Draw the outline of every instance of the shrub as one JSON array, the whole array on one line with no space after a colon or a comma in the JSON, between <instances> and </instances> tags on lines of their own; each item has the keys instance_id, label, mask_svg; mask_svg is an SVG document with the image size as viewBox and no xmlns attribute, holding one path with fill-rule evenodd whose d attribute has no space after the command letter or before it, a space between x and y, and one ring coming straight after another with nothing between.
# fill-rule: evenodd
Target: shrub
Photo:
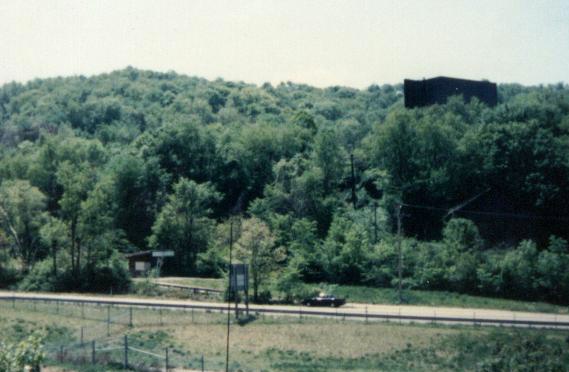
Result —
<instances>
[{"instance_id":1,"label":"shrub","mask_svg":"<svg viewBox=\"0 0 569 372\"><path fill-rule=\"evenodd\" d=\"M150 280L158 276L156 270L150 270L144 280L133 283L133 289L136 294L147 296L158 296L162 294L162 293L157 285Z\"/></svg>"},{"instance_id":2,"label":"shrub","mask_svg":"<svg viewBox=\"0 0 569 372\"><path fill-rule=\"evenodd\" d=\"M55 291L60 290L60 283L63 279L59 276L54 276L51 260L44 260L36 263L32 269L18 285L19 290L32 291Z\"/></svg>"},{"instance_id":3,"label":"shrub","mask_svg":"<svg viewBox=\"0 0 569 372\"><path fill-rule=\"evenodd\" d=\"M470 250L471 251L476 251L481 249L483 245L477 226L470 220L462 218L452 218L446 225L443 230L443 241L448 245L454 247L460 251Z\"/></svg>"},{"instance_id":4,"label":"shrub","mask_svg":"<svg viewBox=\"0 0 569 372\"><path fill-rule=\"evenodd\" d=\"M198 254L196 269L198 276L219 278L224 274L224 270L226 270L228 264L225 258L221 255L219 251L214 249L210 249L205 252L202 252Z\"/></svg>"},{"instance_id":5,"label":"shrub","mask_svg":"<svg viewBox=\"0 0 569 372\"><path fill-rule=\"evenodd\" d=\"M84 266L79 274L74 274L68 264L64 264L59 267L56 275L54 275L52 263L49 259L38 262L19 284L19 289L29 291L75 291L98 292L106 292L123 293L129 290L131 283L130 275L126 264L116 251L110 257L107 262L99 262L92 267Z\"/></svg>"},{"instance_id":6,"label":"shrub","mask_svg":"<svg viewBox=\"0 0 569 372\"><path fill-rule=\"evenodd\" d=\"M467 367L476 366L475 370L484 371L565 371L569 363L569 354L567 344L556 338L549 337L544 333L529 333L521 331L506 332L494 330L488 334L474 336L470 334L461 334L447 340L449 348L455 351L453 358L457 365Z\"/></svg>"},{"instance_id":7,"label":"shrub","mask_svg":"<svg viewBox=\"0 0 569 372\"><path fill-rule=\"evenodd\" d=\"M271 302L272 296L271 292L268 290L261 290L258 295L257 298L256 303L263 304L267 304Z\"/></svg>"},{"instance_id":8,"label":"shrub","mask_svg":"<svg viewBox=\"0 0 569 372\"><path fill-rule=\"evenodd\" d=\"M306 284L301 280L300 275L298 271L290 268L288 268L279 275L274 286L275 291L279 292L283 301L289 303L300 301L306 298L314 296L318 294L319 290L312 285Z\"/></svg>"},{"instance_id":9,"label":"shrub","mask_svg":"<svg viewBox=\"0 0 569 372\"><path fill-rule=\"evenodd\" d=\"M0 342L0 371L11 372L22 372L26 366L30 367L32 372L39 372L41 364L44 360L45 356L42 350L42 337L35 335L33 335L17 344L5 344Z\"/></svg>"},{"instance_id":10,"label":"shrub","mask_svg":"<svg viewBox=\"0 0 569 372\"><path fill-rule=\"evenodd\" d=\"M6 288L11 285L17 282L19 278L17 265L15 259L11 259L7 253L7 252L0 250L0 288Z\"/></svg>"}]
</instances>

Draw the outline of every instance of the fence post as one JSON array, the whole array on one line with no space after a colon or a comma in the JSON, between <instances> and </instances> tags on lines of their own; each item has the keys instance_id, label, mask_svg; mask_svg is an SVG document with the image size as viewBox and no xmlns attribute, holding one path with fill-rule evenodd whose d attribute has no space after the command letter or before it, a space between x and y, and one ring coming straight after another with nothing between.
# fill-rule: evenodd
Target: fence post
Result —
<instances>
[{"instance_id":1,"label":"fence post","mask_svg":"<svg viewBox=\"0 0 569 372\"><path fill-rule=\"evenodd\" d=\"M12 308L15 309L15 296L13 296L12 299Z\"/></svg>"},{"instance_id":2,"label":"fence post","mask_svg":"<svg viewBox=\"0 0 569 372\"><path fill-rule=\"evenodd\" d=\"M96 343L94 339L92 342L92 354L91 361L93 365L96 363Z\"/></svg>"},{"instance_id":3,"label":"fence post","mask_svg":"<svg viewBox=\"0 0 569 372\"><path fill-rule=\"evenodd\" d=\"M165 350L165 371L168 372L169 366L169 350L167 347Z\"/></svg>"},{"instance_id":4,"label":"fence post","mask_svg":"<svg viewBox=\"0 0 569 372\"><path fill-rule=\"evenodd\" d=\"M192 308L191 311L191 320L193 324L194 322L194 308Z\"/></svg>"},{"instance_id":5,"label":"fence post","mask_svg":"<svg viewBox=\"0 0 569 372\"><path fill-rule=\"evenodd\" d=\"M33 307L34 313L37 309L36 302L35 300L31 301L33 302Z\"/></svg>"},{"instance_id":6,"label":"fence post","mask_svg":"<svg viewBox=\"0 0 569 372\"><path fill-rule=\"evenodd\" d=\"M124 369L127 369L128 367L128 336L126 335L124 335Z\"/></svg>"},{"instance_id":7,"label":"fence post","mask_svg":"<svg viewBox=\"0 0 569 372\"><path fill-rule=\"evenodd\" d=\"M111 305L107 306L107 337L111 336L110 335L110 306Z\"/></svg>"},{"instance_id":8,"label":"fence post","mask_svg":"<svg viewBox=\"0 0 569 372\"><path fill-rule=\"evenodd\" d=\"M81 302L81 316L83 320L85 318L84 311L84 304L85 303Z\"/></svg>"},{"instance_id":9,"label":"fence post","mask_svg":"<svg viewBox=\"0 0 569 372\"><path fill-rule=\"evenodd\" d=\"M129 309L129 327L133 327L133 310L131 306Z\"/></svg>"},{"instance_id":10,"label":"fence post","mask_svg":"<svg viewBox=\"0 0 569 372\"><path fill-rule=\"evenodd\" d=\"M60 347L59 359L61 363L62 361L63 363L63 351L64 349L62 344Z\"/></svg>"},{"instance_id":11,"label":"fence post","mask_svg":"<svg viewBox=\"0 0 569 372\"><path fill-rule=\"evenodd\" d=\"M368 321L368 307L366 304L365 309L365 323L369 322Z\"/></svg>"},{"instance_id":12,"label":"fence post","mask_svg":"<svg viewBox=\"0 0 569 372\"><path fill-rule=\"evenodd\" d=\"M80 342L82 348L84 345L84 327L81 327L80 330Z\"/></svg>"},{"instance_id":13,"label":"fence post","mask_svg":"<svg viewBox=\"0 0 569 372\"><path fill-rule=\"evenodd\" d=\"M162 312L162 308L159 308L160 326L161 325L162 327L163 323Z\"/></svg>"},{"instance_id":14,"label":"fence post","mask_svg":"<svg viewBox=\"0 0 569 372\"><path fill-rule=\"evenodd\" d=\"M205 370L205 368L204 357L202 353L201 358L201 371L204 372Z\"/></svg>"},{"instance_id":15,"label":"fence post","mask_svg":"<svg viewBox=\"0 0 569 372\"><path fill-rule=\"evenodd\" d=\"M56 313L59 314L59 300L56 300Z\"/></svg>"}]
</instances>

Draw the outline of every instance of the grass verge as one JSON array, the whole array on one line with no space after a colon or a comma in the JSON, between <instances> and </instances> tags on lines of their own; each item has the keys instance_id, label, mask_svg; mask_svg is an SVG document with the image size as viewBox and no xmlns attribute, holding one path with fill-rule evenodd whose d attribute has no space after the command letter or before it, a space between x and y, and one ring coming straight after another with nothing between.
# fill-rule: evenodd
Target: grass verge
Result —
<instances>
[{"instance_id":1,"label":"grass verge","mask_svg":"<svg viewBox=\"0 0 569 372\"><path fill-rule=\"evenodd\" d=\"M531 302L476 296L460 294L452 292L435 291L404 290L403 297L406 304L417 305L454 307L498 309L516 311L543 312L565 314L569 313L569 307L540 302ZM376 288L360 286L334 286L334 291L337 296L343 297L347 297L349 301L354 302L377 304L398 304L399 300L397 290L389 288Z\"/></svg>"},{"instance_id":2,"label":"grass verge","mask_svg":"<svg viewBox=\"0 0 569 372\"><path fill-rule=\"evenodd\" d=\"M565 314L569 313L569 307L540 302L532 302L468 295L452 292L436 291L404 290L403 298L405 304L414 305L491 309L518 311L539 312ZM324 283L320 284L310 284L306 286L316 291L332 292L337 296L346 298L351 302L374 304L399 304L399 297L396 289L388 288L378 288L362 286L334 285ZM160 279L161 282L224 290L226 282L222 279L196 278L169 277ZM166 291L161 292L166 296L188 298L188 293L181 291ZM212 296L206 300L221 300L220 296ZM278 301L278 293L272 293Z\"/></svg>"},{"instance_id":3,"label":"grass verge","mask_svg":"<svg viewBox=\"0 0 569 372\"><path fill-rule=\"evenodd\" d=\"M332 320L321 319L276 317L261 317L244 325L232 324L230 366L232 371L389 371L522 370L563 371L569 369L569 331L518 330L503 328L458 327ZM106 349L119 348L97 355L102 367L90 367L89 371L119 370L123 356L121 347L124 335L128 335L130 346L161 356L168 347L171 365L179 368L198 369L203 355L207 371L225 370L226 315L217 313L138 309L133 314L133 326L129 328L130 312L128 308L97 306L56 305L52 303L18 303L14 309L10 302L0 302L0 336L2 340L17 341L35 331L42 331L46 336L46 348L56 349L60 346L78 342L82 328L86 345L95 338L99 348ZM49 364L69 369L79 365L76 370L87 370L90 349L77 347L73 353L69 352L67 359L62 361L52 358ZM163 359L133 352L129 356L129 365L149 370L161 368ZM106 320L110 313L112 324L107 334Z\"/></svg>"}]
</instances>

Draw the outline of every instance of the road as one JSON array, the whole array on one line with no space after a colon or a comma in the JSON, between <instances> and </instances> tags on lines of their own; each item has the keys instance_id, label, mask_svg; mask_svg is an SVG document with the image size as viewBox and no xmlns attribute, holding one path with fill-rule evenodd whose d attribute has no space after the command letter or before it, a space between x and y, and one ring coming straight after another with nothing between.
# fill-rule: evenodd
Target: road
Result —
<instances>
[{"instance_id":1,"label":"road","mask_svg":"<svg viewBox=\"0 0 569 372\"><path fill-rule=\"evenodd\" d=\"M569 315L532 312L526 312L484 309L398 305L388 305L348 303L340 308L321 308L285 305L250 305L250 311L275 315L304 316L337 317L364 320L386 320L406 322L457 324L502 325L526 327L541 327L569 329ZM37 299L54 301L99 303L123 306L181 308L204 310L224 311L228 305L217 302L207 302L188 300L168 300L143 297L69 294L14 292L0 291L0 299L9 300L13 298L30 300Z\"/></svg>"}]
</instances>

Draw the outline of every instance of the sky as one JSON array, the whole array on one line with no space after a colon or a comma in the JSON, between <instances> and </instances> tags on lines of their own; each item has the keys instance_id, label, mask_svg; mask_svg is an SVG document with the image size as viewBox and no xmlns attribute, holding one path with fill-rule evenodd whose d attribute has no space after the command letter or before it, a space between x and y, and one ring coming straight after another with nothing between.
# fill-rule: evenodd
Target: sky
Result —
<instances>
[{"instance_id":1,"label":"sky","mask_svg":"<svg viewBox=\"0 0 569 372\"><path fill-rule=\"evenodd\" d=\"M170 71L212 79L220 78L258 84L291 81L321 87L339 85L363 88L372 84L399 83L405 78L420 79L443 75L471 79L486 79L500 83L513 82L529 85L569 82L569 0L418 0L414 1L318 0L247 1L189 0L40 0L36 1L0 0L0 84L12 81L24 82L36 78L77 75L91 75L129 67L159 71Z\"/></svg>"}]
</instances>

